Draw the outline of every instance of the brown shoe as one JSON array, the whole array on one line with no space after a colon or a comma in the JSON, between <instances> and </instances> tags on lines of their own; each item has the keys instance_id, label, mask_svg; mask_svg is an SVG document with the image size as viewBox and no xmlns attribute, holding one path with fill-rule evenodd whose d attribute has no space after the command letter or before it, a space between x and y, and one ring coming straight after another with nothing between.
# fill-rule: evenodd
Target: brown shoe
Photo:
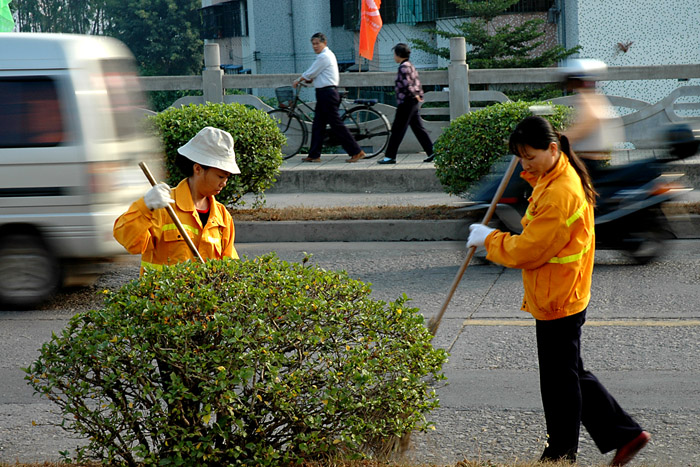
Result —
<instances>
[{"instance_id":1,"label":"brown shoe","mask_svg":"<svg viewBox=\"0 0 700 467\"><path fill-rule=\"evenodd\" d=\"M346 160L347 163L353 163L365 158L366 155L364 151L362 149L359 153Z\"/></svg>"},{"instance_id":2,"label":"brown shoe","mask_svg":"<svg viewBox=\"0 0 700 467\"><path fill-rule=\"evenodd\" d=\"M315 158L305 157L307 158L302 158L302 162L309 162L316 163L320 163L321 161L320 157Z\"/></svg>"},{"instance_id":3,"label":"brown shoe","mask_svg":"<svg viewBox=\"0 0 700 467\"><path fill-rule=\"evenodd\" d=\"M643 430L638 436L617 450L616 454L610 464L612 466L623 466L630 462L641 449L644 448L649 441L651 437L649 433Z\"/></svg>"}]
</instances>

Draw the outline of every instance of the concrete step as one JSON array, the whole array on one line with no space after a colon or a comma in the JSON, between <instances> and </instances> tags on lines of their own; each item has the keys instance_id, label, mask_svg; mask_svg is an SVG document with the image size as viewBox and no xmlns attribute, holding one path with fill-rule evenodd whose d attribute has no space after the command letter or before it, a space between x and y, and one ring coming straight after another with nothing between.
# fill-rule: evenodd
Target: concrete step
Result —
<instances>
[{"instance_id":1,"label":"concrete step","mask_svg":"<svg viewBox=\"0 0 700 467\"><path fill-rule=\"evenodd\" d=\"M384 157L378 156L372 159L362 160L355 163L346 163L348 155L322 155L320 163L305 163L301 161L302 156L296 156L283 162L277 181L267 194L316 192L323 193L379 193L444 192L443 188L435 174L434 163L424 163L425 154L401 154L397 159L397 164L385 165L376 164Z\"/></svg>"},{"instance_id":2,"label":"concrete step","mask_svg":"<svg viewBox=\"0 0 700 467\"><path fill-rule=\"evenodd\" d=\"M400 154L396 164L386 165L376 164L383 156L354 163L346 163L347 155L322 155L320 163L303 163L300 155L283 162L277 182L266 193L271 194L294 193L345 193L354 194L377 193L443 193L444 189L435 174L434 163L424 163L425 154ZM668 171L685 173L680 182L700 190L700 155L686 160L668 163ZM619 164L645 157L650 157L654 154L636 150L632 155L627 152L615 155L614 164Z\"/></svg>"}]
</instances>

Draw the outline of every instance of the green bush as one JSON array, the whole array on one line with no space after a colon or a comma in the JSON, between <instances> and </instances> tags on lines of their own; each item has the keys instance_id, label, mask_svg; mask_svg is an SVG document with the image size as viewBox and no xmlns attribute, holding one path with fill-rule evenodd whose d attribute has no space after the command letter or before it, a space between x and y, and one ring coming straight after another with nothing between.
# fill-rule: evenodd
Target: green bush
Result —
<instances>
[{"instance_id":1,"label":"green bush","mask_svg":"<svg viewBox=\"0 0 700 467\"><path fill-rule=\"evenodd\" d=\"M225 205L237 204L245 193L254 193L260 197L275 181L282 161L281 148L285 141L284 137L275 124L263 111L252 109L240 104L209 104L203 105L192 104L178 108L169 108L150 118L162 140L165 153L165 165L168 175L168 185L175 186L185 177L174 164L178 148L186 143L204 127L211 126L228 131L233 137L237 163L242 173L230 177L227 185L216 198Z\"/></svg>"},{"instance_id":2,"label":"green bush","mask_svg":"<svg viewBox=\"0 0 700 467\"><path fill-rule=\"evenodd\" d=\"M519 101L503 103L490 106L484 109L462 115L453 121L442 133L434 143L436 174L448 194L464 195L474 183L488 173L492 165L508 153L508 139L517 124L524 118L530 115L529 107L533 105L543 105L544 103ZM561 130L567 126L572 116L572 111L568 106L554 105L554 114L545 116L555 128Z\"/></svg>"},{"instance_id":3,"label":"green bush","mask_svg":"<svg viewBox=\"0 0 700 467\"><path fill-rule=\"evenodd\" d=\"M346 273L325 271L305 263L286 263L271 254L250 260L216 260L203 264L186 262L149 273L106 296L104 308L75 315L64 330L42 346L39 358L26 369L28 384L61 408L64 429L90 441L78 451L78 460L97 459L107 462L189 465L279 465L334 458L343 459L377 455L388 441L429 425L424 416L439 405L431 383L444 379L440 369L447 358L445 351L432 348L430 336L417 309L408 307L406 296L389 303L371 299L369 285L350 279Z\"/></svg>"}]
</instances>

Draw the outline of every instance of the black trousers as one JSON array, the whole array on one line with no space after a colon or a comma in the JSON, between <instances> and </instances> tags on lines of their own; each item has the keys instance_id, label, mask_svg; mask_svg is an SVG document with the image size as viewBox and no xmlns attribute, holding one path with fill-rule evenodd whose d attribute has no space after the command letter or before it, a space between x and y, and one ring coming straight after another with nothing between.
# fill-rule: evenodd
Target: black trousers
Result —
<instances>
[{"instance_id":1,"label":"black trousers","mask_svg":"<svg viewBox=\"0 0 700 467\"><path fill-rule=\"evenodd\" d=\"M316 96L316 103L312 128L312 133L310 147L308 155L309 158L316 158L320 157L325 135L326 125L329 125L345 151L351 156L361 153L361 149L341 120L338 111L340 103L340 97L335 87L327 87L325 88L316 88L315 92Z\"/></svg>"},{"instance_id":2,"label":"black trousers","mask_svg":"<svg viewBox=\"0 0 700 467\"><path fill-rule=\"evenodd\" d=\"M419 110L422 103L414 99L408 99L398 105L392 126L390 137L385 154L385 158L395 159L400 145L404 137L408 127L410 126L419 143L428 156L431 156L433 152L433 146L429 136L422 123Z\"/></svg>"},{"instance_id":3,"label":"black trousers","mask_svg":"<svg viewBox=\"0 0 700 467\"><path fill-rule=\"evenodd\" d=\"M642 429L619 405L592 373L584 369L580 348L581 328L585 321L586 309L580 313L564 318L548 321L536 320L536 330L541 392L548 434L548 444L542 458L549 459L565 458L575 460L578 448L580 425L585 427L601 452L605 453L623 446L641 433Z\"/></svg>"}]
</instances>

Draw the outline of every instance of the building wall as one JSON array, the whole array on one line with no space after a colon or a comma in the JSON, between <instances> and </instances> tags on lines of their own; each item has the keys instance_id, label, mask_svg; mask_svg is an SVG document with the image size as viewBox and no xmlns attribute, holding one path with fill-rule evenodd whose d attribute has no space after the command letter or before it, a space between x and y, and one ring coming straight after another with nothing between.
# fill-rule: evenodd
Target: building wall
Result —
<instances>
[{"instance_id":1,"label":"building wall","mask_svg":"<svg viewBox=\"0 0 700 467\"><path fill-rule=\"evenodd\" d=\"M676 0L670 1L648 0L566 0L564 6L566 47L570 47L579 44L583 47L579 57L600 59L610 66L631 66L700 63L700 0ZM679 85L700 84L700 79L680 83L676 80L648 80L635 82L615 81L600 83L603 93L639 99L653 104L666 96Z\"/></svg>"}]
</instances>

